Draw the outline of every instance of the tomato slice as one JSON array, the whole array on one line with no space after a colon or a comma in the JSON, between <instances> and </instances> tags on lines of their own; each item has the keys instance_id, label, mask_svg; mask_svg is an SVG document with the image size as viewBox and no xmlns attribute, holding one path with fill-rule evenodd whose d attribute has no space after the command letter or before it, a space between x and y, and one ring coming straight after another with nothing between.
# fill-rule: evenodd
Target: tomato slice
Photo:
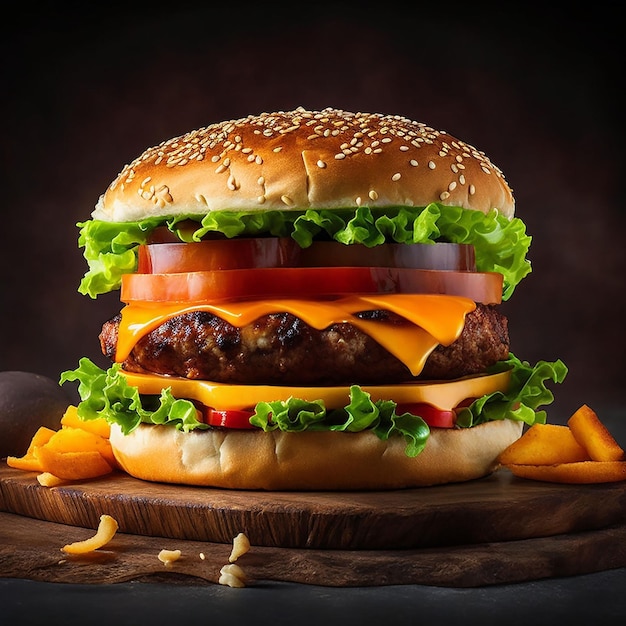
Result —
<instances>
[{"instance_id":1,"label":"tomato slice","mask_svg":"<svg viewBox=\"0 0 626 626\"><path fill-rule=\"evenodd\" d=\"M206 423L212 426L222 427L236 429L251 429L255 428L249 421L254 412L246 410L235 409L219 410L211 408L206 408L205 413L205 419Z\"/></svg>"},{"instance_id":2,"label":"tomato slice","mask_svg":"<svg viewBox=\"0 0 626 626\"><path fill-rule=\"evenodd\" d=\"M138 247L138 273L176 273L230 269L264 268L271 267L298 267L300 247L290 238L270 238L246 238L227 240L208 240L195 243L165 243L142 245Z\"/></svg>"},{"instance_id":3,"label":"tomato slice","mask_svg":"<svg viewBox=\"0 0 626 626\"><path fill-rule=\"evenodd\" d=\"M138 272L160 274L235 269L282 267L366 267L388 267L466 271L475 271L474 246L467 244L439 243L435 244L383 244L369 248L360 244L347 245L336 242L316 242L303 250L292 238L245 238L206 240L194 243L169 242L141 245L138 250Z\"/></svg>"},{"instance_id":4,"label":"tomato slice","mask_svg":"<svg viewBox=\"0 0 626 626\"><path fill-rule=\"evenodd\" d=\"M469 406L474 402L475 398L468 398L463 401L454 409L440 409L428 403L412 403L398 404L396 411L397 414L409 413L421 417L430 427L439 428L452 428L456 426L457 410Z\"/></svg>"},{"instance_id":5,"label":"tomato slice","mask_svg":"<svg viewBox=\"0 0 626 626\"><path fill-rule=\"evenodd\" d=\"M395 412L400 415L404 413L408 413L421 417L429 426L439 428L453 428L456 423L456 412L453 410L446 410L440 409L432 405L424 403L410 404L398 405Z\"/></svg>"},{"instance_id":6,"label":"tomato slice","mask_svg":"<svg viewBox=\"0 0 626 626\"><path fill-rule=\"evenodd\" d=\"M334 267L330 268L266 268L193 272L173 274L127 274L122 277L121 300L127 303L135 301L160 302L207 302L237 299L255 299L269 297L298 297L315 298L351 294L412 293L442 294L466 297L474 301L489 304L500 304L502 293L502 275L498 273L486 273L370 267Z\"/></svg>"},{"instance_id":7,"label":"tomato slice","mask_svg":"<svg viewBox=\"0 0 626 626\"><path fill-rule=\"evenodd\" d=\"M399 415L405 413L409 413L421 417L430 427L443 428L453 428L456 423L456 412L453 410L444 410L425 403L418 403L416 404L398 405L396 411ZM249 421L254 411L234 409L219 410L211 408L206 408L205 413L205 422L211 426L238 429L251 429L255 428Z\"/></svg>"}]
</instances>

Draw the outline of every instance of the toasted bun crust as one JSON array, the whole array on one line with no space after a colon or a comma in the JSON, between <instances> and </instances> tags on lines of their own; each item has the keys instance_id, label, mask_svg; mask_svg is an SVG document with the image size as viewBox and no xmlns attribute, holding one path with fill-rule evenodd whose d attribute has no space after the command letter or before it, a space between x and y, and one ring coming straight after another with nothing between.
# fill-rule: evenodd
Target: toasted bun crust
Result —
<instances>
[{"instance_id":1,"label":"toasted bun crust","mask_svg":"<svg viewBox=\"0 0 626 626\"><path fill-rule=\"evenodd\" d=\"M432 429L425 449L415 458L405 456L405 443L403 437L394 437L385 442L372 433L308 432L299 433L212 430L184 433L173 428L155 425L141 425L126 437L115 424L111 429L111 444L121 468L134 477L149 481L237 489L285 491L290 490L378 490L417 487L471 480L487 475L495 469L498 455L521 435L523 423L511 420L488 422L470 429Z\"/></svg>"},{"instance_id":2,"label":"toasted bun crust","mask_svg":"<svg viewBox=\"0 0 626 626\"><path fill-rule=\"evenodd\" d=\"M212 211L231 210L286 210L357 207L422 206L435 202L487 212L495 208L510 219L515 211L513 195L500 170L480 151L447 133L399 116L347 112L328 108L318 112L300 108L289 112L267 113L215 124L169 140L149 149L124 168L99 201L92 215L94 219L117 222L131 221L154 216L192 215L203 216Z\"/></svg>"}]
</instances>

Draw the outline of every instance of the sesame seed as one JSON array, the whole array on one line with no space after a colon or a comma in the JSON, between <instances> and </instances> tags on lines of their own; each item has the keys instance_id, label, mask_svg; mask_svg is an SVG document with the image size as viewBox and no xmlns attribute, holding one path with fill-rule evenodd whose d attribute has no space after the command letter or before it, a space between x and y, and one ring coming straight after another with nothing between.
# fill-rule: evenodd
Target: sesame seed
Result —
<instances>
[{"instance_id":1,"label":"sesame seed","mask_svg":"<svg viewBox=\"0 0 626 626\"><path fill-rule=\"evenodd\" d=\"M378 199L379 195L378 194L375 190L370 190L368 194L369 198L374 201Z\"/></svg>"},{"instance_id":2,"label":"sesame seed","mask_svg":"<svg viewBox=\"0 0 626 626\"><path fill-rule=\"evenodd\" d=\"M393 182L400 180L401 176L401 173L400 173L396 172L398 173L393 174L391 178Z\"/></svg>"},{"instance_id":3,"label":"sesame seed","mask_svg":"<svg viewBox=\"0 0 626 626\"><path fill-rule=\"evenodd\" d=\"M281 198L280 198L283 203L288 206L292 206L294 204L292 199L289 197L285 195L282 195Z\"/></svg>"},{"instance_id":4,"label":"sesame seed","mask_svg":"<svg viewBox=\"0 0 626 626\"><path fill-rule=\"evenodd\" d=\"M452 181L449 185L448 187L448 191L452 192L457 186L457 182L456 181Z\"/></svg>"},{"instance_id":5,"label":"sesame seed","mask_svg":"<svg viewBox=\"0 0 626 626\"><path fill-rule=\"evenodd\" d=\"M359 195L355 200L357 206L361 206L362 204L362 199Z\"/></svg>"},{"instance_id":6,"label":"sesame seed","mask_svg":"<svg viewBox=\"0 0 626 626\"><path fill-rule=\"evenodd\" d=\"M432 170L434 170L436 168L436 164L432 160L428 162L428 167Z\"/></svg>"},{"instance_id":7,"label":"sesame seed","mask_svg":"<svg viewBox=\"0 0 626 626\"><path fill-rule=\"evenodd\" d=\"M325 168L326 168L326 163L324 161L320 160L317 161L317 166L322 169Z\"/></svg>"},{"instance_id":8,"label":"sesame seed","mask_svg":"<svg viewBox=\"0 0 626 626\"><path fill-rule=\"evenodd\" d=\"M459 183L462 185L464 185L466 181L465 177L462 173L459 177Z\"/></svg>"},{"instance_id":9,"label":"sesame seed","mask_svg":"<svg viewBox=\"0 0 626 626\"><path fill-rule=\"evenodd\" d=\"M411 159L409 162L411 166L416 167L418 166L418 161L414 160L416 159Z\"/></svg>"},{"instance_id":10,"label":"sesame seed","mask_svg":"<svg viewBox=\"0 0 626 626\"><path fill-rule=\"evenodd\" d=\"M469 189L469 193L470 195L474 195L475 193L475 186L472 184L470 184Z\"/></svg>"},{"instance_id":11,"label":"sesame seed","mask_svg":"<svg viewBox=\"0 0 626 626\"><path fill-rule=\"evenodd\" d=\"M335 159L340 160L346 158L346 154L342 153L337 153L339 154L335 154Z\"/></svg>"},{"instance_id":12,"label":"sesame seed","mask_svg":"<svg viewBox=\"0 0 626 626\"><path fill-rule=\"evenodd\" d=\"M440 198L442 201L447 199L450 197L450 193L447 191L445 191L440 194Z\"/></svg>"},{"instance_id":13,"label":"sesame seed","mask_svg":"<svg viewBox=\"0 0 626 626\"><path fill-rule=\"evenodd\" d=\"M260 176L257 180L258 185L263 186L265 182L265 178L262 176Z\"/></svg>"}]
</instances>

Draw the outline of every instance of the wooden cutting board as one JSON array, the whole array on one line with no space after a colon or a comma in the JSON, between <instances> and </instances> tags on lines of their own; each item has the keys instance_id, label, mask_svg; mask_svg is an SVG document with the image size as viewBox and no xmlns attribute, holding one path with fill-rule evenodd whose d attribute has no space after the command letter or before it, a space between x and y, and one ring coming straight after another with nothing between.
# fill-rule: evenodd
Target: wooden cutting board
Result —
<instances>
[{"instance_id":1,"label":"wooden cutting board","mask_svg":"<svg viewBox=\"0 0 626 626\"><path fill-rule=\"evenodd\" d=\"M626 566L626 482L591 485L562 485L522 480L503 470L481 480L461 484L385 492L313 492L309 493L234 491L146 483L122 474L56 488L41 488L34 475L2 466L0 472L0 519L0 575L30 577L55 581L110 582L176 574L216 583L235 536L244 531L254 547L240 561L252 578L338 586L420 583L451 586L477 586L583 573ZM98 554L73 560L59 557L61 545L91 535L103 512L114 516L121 527L113 542ZM180 549L189 556L167 569L155 557L163 547Z\"/></svg>"}]
</instances>

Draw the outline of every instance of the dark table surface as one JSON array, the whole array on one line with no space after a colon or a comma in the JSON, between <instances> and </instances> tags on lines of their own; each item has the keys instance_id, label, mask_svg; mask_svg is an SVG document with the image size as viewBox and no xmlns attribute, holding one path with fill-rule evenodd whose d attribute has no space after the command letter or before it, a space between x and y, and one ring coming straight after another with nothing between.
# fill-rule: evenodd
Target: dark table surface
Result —
<instances>
[{"instance_id":1,"label":"dark table surface","mask_svg":"<svg viewBox=\"0 0 626 626\"><path fill-rule=\"evenodd\" d=\"M217 585L199 586L129 583L110 585L72 585L0 578L0 624L58 625L181 624L256 624L289 625L404 624L472 624L491 625L593 624L600 626L626 623L626 567L587 575L489 587L456 589L411 585L365 588L333 588L273 582L240 589Z\"/></svg>"}]
</instances>

